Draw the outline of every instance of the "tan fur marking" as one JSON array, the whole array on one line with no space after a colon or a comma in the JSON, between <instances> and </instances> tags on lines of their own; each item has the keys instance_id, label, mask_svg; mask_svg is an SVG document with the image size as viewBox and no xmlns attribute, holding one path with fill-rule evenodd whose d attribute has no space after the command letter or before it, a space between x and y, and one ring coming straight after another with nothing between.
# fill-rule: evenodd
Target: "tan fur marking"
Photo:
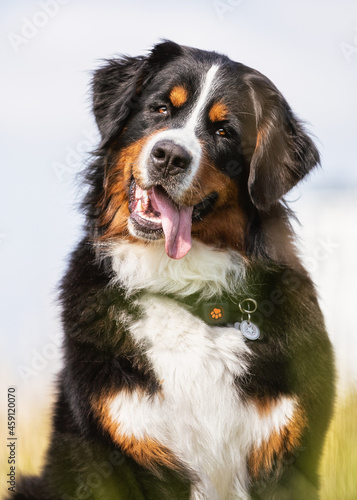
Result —
<instances>
[{"instance_id":1,"label":"tan fur marking","mask_svg":"<svg viewBox=\"0 0 357 500\"><path fill-rule=\"evenodd\" d=\"M275 461L280 462L285 456L293 453L297 449L300 444L303 432L307 424L306 417L303 411L299 409L295 413L294 418L283 428L279 431L273 431L269 439L263 442L259 448L253 446L248 461L248 466L252 477L257 481L261 475L268 474L272 471Z\"/></svg>"},{"instance_id":2,"label":"tan fur marking","mask_svg":"<svg viewBox=\"0 0 357 500\"><path fill-rule=\"evenodd\" d=\"M256 143L256 147L260 147L259 146L261 142L263 137L263 134L259 129L257 133Z\"/></svg>"},{"instance_id":3,"label":"tan fur marking","mask_svg":"<svg viewBox=\"0 0 357 500\"><path fill-rule=\"evenodd\" d=\"M100 223L101 227L107 227L100 240L107 240L124 234L130 241L136 241L138 240L130 235L127 227L127 223L129 215L129 201L127 195L127 187L130 181L131 175L133 175L138 184L142 185L141 173L139 169L139 157L144 146L154 135L150 135L139 140L120 150L119 154L115 159L111 156L107 159L105 180L103 193L99 201L98 206L101 210ZM155 135L163 130L165 129L161 129L155 132Z\"/></svg>"},{"instance_id":4,"label":"tan fur marking","mask_svg":"<svg viewBox=\"0 0 357 500\"><path fill-rule=\"evenodd\" d=\"M130 178L131 174L135 169L139 155L147 139L147 137L136 142L121 150L118 158L113 165L108 166L105 179L103 197L101 201L101 205L104 210L101 215L100 221L101 225L107 228L101 239L109 239L122 234L128 234L127 225L127 220L129 216L128 200L125 187Z\"/></svg>"},{"instance_id":5,"label":"tan fur marking","mask_svg":"<svg viewBox=\"0 0 357 500\"><path fill-rule=\"evenodd\" d=\"M110 405L114 398L110 396L92 405L102 427L110 436L115 444L121 448L123 452L132 458L139 464L154 471L160 465L177 470L182 467L176 458L170 450L155 440L147 436L139 439L134 436L129 436L122 432L120 423L114 422L110 414Z\"/></svg>"},{"instance_id":6,"label":"tan fur marking","mask_svg":"<svg viewBox=\"0 0 357 500\"><path fill-rule=\"evenodd\" d=\"M204 155L195 178L191 187L181 201L183 205L193 205L197 204L207 197L210 193L216 192L218 195L214 210L210 213L206 215L202 221L194 221L192 227L192 235L204 243L216 245L218 241L222 248L227 247L244 252L244 237L246 229L247 218L243 206L241 206L237 183L222 172Z\"/></svg>"},{"instance_id":7,"label":"tan fur marking","mask_svg":"<svg viewBox=\"0 0 357 500\"><path fill-rule=\"evenodd\" d=\"M127 455L131 456L135 461L146 468L155 469L159 464L173 469L177 469L178 465L176 460L172 453L166 448L154 440L147 437L140 440L133 437L128 437L124 434L120 434L117 430L113 439Z\"/></svg>"},{"instance_id":8,"label":"tan fur marking","mask_svg":"<svg viewBox=\"0 0 357 500\"><path fill-rule=\"evenodd\" d=\"M169 97L173 105L174 106L178 108L183 106L187 100L188 98L188 93L186 89L182 86L178 85L174 87L173 87L170 93Z\"/></svg>"},{"instance_id":9,"label":"tan fur marking","mask_svg":"<svg viewBox=\"0 0 357 500\"><path fill-rule=\"evenodd\" d=\"M225 104L221 101L214 103L209 112L209 117L212 122L219 122L224 120L227 118L228 110Z\"/></svg>"},{"instance_id":10,"label":"tan fur marking","mask_svg":"<svg viewBox=\"0 0 357 500\"><path fill-rule=\"evenodd\" d=\"M263 417L269 415L274 408L275 408L277 403L279 400L274 399L274 400L270 399L266 397L260 397L255 400L255 405L257 409L260 416Z\"/></svg>"}]
</instances>

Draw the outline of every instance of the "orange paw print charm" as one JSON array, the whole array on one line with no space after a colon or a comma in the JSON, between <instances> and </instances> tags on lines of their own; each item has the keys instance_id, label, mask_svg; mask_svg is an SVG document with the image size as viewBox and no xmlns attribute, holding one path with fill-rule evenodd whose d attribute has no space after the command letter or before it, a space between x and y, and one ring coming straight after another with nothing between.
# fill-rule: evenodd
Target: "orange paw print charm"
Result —
<instances>
[{"instance_id":1,"label":"orange paw print charm","mask_svg":"<svg viewBox=\"0 0 357 500\"><path fill-rule=\"evenodd\" d=\"M210 316L212 320L218 320L222 318L224 313L222 308L214 307L210 312Z\"/></svg>"}]
</instances>

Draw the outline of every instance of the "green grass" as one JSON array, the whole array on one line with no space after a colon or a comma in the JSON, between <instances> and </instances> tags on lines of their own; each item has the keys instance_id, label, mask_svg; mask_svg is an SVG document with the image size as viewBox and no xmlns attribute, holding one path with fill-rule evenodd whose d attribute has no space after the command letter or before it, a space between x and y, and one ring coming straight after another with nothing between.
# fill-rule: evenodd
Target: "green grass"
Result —
<instances>
[{"instance_id":1,"label":"green grass","mask_svg":"<svg viewBox=\"0 0 357 500\"><path fill-rule=\"evenodd\" d=\"M46 449L48 444L50 431L50 407L42 408L37 404L27 404L25 408L21 405L16 417L16 433L17 437L16 452L16 474L17 478L23 474L38 474L41 469ZM3 411L0 416L1 441L0 480L0 498L3 499L8 492L5 478L9 471L9 466L7 463L6 438L7 421L6 415Z\"/></svg>"},{"instance_id":2,"label":"green grass","mask_svg":"<svg viewBox=\"0 0 357 500\"><path fill-rule=\"evenodd\" d=\"M343 398L337 403L334 417L327 437L321 470L322 481L321 500L357 500L357 392L353 392L348 396Z\"/></svg>"},{"instance_id":3,"label":"green grass","mask_svg":"<svg viewBox=\"0 0 357 500\"><path fill-rule=\"evenodd\" d=\"M336 405L335 415L328 434L321 469L322 483L321 500L357 500L357 392L352 392L347 396L341 397ZM40 471L48 441L50 427L49 408L39 411L38 405L34 407L22 408L18 420L17 470L22 473L29 474L35 474ZM8 470L6 460L1 459L0 471L1 475L0 497L4 498L6 488L4 479ZM0 419L0 425L2 429L6 428L4 414Z\"/></svg>"}]
</instances>

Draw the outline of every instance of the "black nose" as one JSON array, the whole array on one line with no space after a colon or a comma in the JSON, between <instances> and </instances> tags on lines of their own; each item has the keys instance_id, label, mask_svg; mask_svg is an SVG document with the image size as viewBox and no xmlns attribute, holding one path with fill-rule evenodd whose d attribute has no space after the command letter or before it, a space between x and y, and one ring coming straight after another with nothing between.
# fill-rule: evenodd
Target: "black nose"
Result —
<instances>
[{"instance_id":1,"label":"black nose","mask_svg":"<svg viewBox=\"0 0 357 500\"><path fill-rule=\"evenodd\" d=\"M184 148L170 140L162 140L155 144L151 152L151 160L154 167L165 175L175 175L181 173L189 167L192 157L188 151Z\"/></svg>"}]
</instances>

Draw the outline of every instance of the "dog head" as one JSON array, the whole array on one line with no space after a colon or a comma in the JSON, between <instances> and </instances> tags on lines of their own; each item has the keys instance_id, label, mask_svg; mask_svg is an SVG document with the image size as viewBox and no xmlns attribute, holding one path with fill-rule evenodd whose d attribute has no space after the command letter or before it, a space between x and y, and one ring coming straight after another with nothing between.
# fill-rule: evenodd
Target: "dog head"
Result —
<instances>
[{"instance_id":1,"label":"dog head","mask_svg":"<svg viewBox=\"0 0 357 500\"><path fill-rule=\"evenodd\" d=\"M105 159L101 175L101 188L97 194L98 217L102 237L112 239L125 234L135 239L148 240L165 239L166 253L172 258L181 258L190 250L192 236L210 244L237 248L243 251L245 230L252 214L268 214L284 195L319 162L318 152L284 98L271 81L257 71L235 62L222 55L178 45L172 42L165 42L155 46L147 57L113 59L95 73L93 81L94 113L102 138L100 150Z\"/></svg>"}]
</instances>

